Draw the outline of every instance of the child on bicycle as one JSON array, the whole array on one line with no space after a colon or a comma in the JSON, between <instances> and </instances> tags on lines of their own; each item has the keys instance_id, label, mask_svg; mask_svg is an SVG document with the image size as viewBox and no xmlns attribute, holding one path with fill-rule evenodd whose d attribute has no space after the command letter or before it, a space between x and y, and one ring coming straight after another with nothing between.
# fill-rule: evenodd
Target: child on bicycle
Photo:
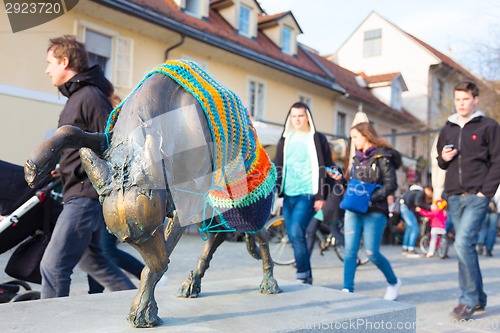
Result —
<instances>
[{"instance_id":1,"label":"child on bicycle","mask_svg":"<svg viewBox=\"0 0 500 333\"><path fill-rule=\"evenodd\" d=\"M431 210L427 210L419 207L416 208L416 211L422 216L430 219L431 233L431 238L429 246L429 250L426 256L428 258L432 258L435 252L438 235L446 235L446 225L447 215L445 211L447 206L447 202L443 199L437 199L431 206Z\"/></svg>"}]
</instances>

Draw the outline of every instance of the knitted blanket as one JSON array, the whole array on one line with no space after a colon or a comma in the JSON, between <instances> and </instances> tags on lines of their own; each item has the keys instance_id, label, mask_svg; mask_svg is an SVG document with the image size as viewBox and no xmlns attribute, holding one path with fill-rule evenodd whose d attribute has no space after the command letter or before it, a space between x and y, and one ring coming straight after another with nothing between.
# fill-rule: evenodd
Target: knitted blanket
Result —
<instances>
[{"instance_id":1,"label":"knitted blanket","mask_svg":"<svg viewBox=\"0 0 500 333\"><path fill-rule=\"evenodd\" d=\"M148 73L134 91L138 89L147 78L154 74L160 73L170 77L194 97L200 104L204 112L211 134L214 146L212 186L206 195L206 201L217 214L217 219L212 216L207 216L200 231L219 232L222 223L224 231L235 231L254 232L262 229L269 216L274 196L274 190L276 179L276 169L259 141L246 109L237 95L208 75L203 69L193 62L182 60L173 60L158 66ZM106 129L106 133L112 130L124 101L110 115Z\"/></svg>"}]
</instances>

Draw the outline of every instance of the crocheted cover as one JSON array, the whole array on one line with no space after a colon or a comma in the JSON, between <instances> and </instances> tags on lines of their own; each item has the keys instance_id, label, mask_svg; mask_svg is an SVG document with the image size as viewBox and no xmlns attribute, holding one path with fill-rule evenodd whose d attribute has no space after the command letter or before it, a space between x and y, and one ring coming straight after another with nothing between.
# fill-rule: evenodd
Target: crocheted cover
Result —
<instances>
[{"instance_id":1,"label":"crocheted cover","mask_svg":"<svg viewBox=\"0 0 500 333\"><path fill-rule=\"evenodd\" d=\"M156 73L167 75L195 97L201 105L206 117L211 133L214 144L214 160L212 184L212 188L207 195L207 201L218 213L222 224L230 231L237 231L254 232L262 229L269 216L274 196L274 190L276 179L276 169L259 141L246 109L237 95L208 75L203 69L193 62L184 60L173 60L165 63L153 69L134 90L138 89L147 78ZM111 131L118 117L123 101L110 115L106 129L106 133ZM209 217L210 223L204 225L199 231L220 232L219 224L213 225L214 219Z\"/></svg>"}]
</instances>

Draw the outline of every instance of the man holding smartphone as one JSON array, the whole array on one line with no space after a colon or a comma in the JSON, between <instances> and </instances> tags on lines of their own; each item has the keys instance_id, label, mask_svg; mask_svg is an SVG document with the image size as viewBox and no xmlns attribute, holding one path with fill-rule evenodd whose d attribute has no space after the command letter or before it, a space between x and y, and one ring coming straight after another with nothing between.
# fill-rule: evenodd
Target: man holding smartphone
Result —
<instances>
[{"instance_id":1,"label":"man holding smartphone","mask_svg":"<svg viewBox=\"0 0 500 333\"><path fill-rule=\"evenodd\" d=\"M467 320L477 311L484 311L487 303L487 297L483 289L483 283L476 250L477 238L483 222L488 211L489 200L493 197L500 182L500 127L494 119L487 117L480 111L476 110L479 99L479 89L474 82L461 82L454 87L454 102L456 113L450 116L440 133L437 145L439 168L447 170L445 181L445 192L448 197L448 211L456 231L454 246L457 254L459 267L459 285L461 292L458 306L453 309L451 315L459 320Z\"/></svg>"}]
</instances>

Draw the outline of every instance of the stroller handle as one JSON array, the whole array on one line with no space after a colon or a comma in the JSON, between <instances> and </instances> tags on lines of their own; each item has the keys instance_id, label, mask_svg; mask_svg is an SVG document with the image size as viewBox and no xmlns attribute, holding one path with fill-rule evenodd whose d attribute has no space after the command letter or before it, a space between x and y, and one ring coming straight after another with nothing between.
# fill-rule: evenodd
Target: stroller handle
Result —
<instances>
[{"instance_id":1,"label":"stroller handle","mask_svg":"<svg viewBox=\"0 0 500 333\"><path fill-rule=\"evenodd\" d=\"M25 214L31 209L39 203L44 201L52 189L59 185L63 181L58 177L40 190L36 192L36 194L27 201L13 212L2 220L0 222L0 234L9 227L18 223L20 218Z\"/></svg>"}]
</instances>

